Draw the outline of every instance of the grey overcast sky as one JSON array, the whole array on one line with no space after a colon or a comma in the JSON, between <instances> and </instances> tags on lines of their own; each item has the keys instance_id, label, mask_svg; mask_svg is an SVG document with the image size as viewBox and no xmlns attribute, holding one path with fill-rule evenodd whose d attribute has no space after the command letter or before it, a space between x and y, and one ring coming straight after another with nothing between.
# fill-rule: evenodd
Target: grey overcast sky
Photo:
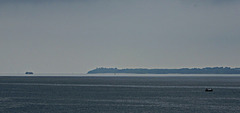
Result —
<instances>
[{"instance_id":1,"label":"grey overcast sky","mask_svg":"<svg viewBox=\"0 0 240 113\"><path fill-rule=\"evenodd\" d=\"M0 0L0 72L23 72L27 71L42 72L86 73L88 71L97 67L137 68L177 68L192 67L221 66L240 67L240 0Z\"/></svg>"}]
</instances>

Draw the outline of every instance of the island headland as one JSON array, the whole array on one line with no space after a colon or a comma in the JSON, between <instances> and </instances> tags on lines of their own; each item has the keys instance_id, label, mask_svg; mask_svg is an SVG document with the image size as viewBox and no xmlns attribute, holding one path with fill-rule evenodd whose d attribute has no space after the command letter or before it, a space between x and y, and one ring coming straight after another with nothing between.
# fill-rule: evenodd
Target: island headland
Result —
<instances>
[{"instance_id":1,"label":"island headland","mask_svg":"<svg viewBox=\"0 0 240 113\"><path fill-rule=\"evenodd\" d=\"M128 68L124 69L112 68L108 68L100 67L102 68L98 68L88 71L87 74L96 74L103 73L101 74L108 73L122 73L139 74L240 74L240 68L221 67L214 67L196 68L189 68L171 69L152 69L142 68L130 69Z\"/></svg>"}]
</instances>

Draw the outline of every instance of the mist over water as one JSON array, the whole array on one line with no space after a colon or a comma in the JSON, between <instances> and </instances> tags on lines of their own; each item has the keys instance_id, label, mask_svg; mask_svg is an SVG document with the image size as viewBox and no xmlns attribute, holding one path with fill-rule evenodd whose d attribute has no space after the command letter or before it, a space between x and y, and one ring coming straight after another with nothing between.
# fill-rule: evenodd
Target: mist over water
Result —
<instances>
[{"instance_id":1,"label":"mist over water","mask_svg":"<svg viewBox=\"0 0 240 113\"><path fill-rule=\"evenodd\" d=\"M90 70L99 67L136 68L172 68L222 66L238 67L240 63L239 56L240 27L240 1L236 0L154 0L147 1L145 0L133 0L129 1L123 0L97 0L93 1L79 0L70 0L66 1L60 0L53 0L49 1L45 0L0 0L0 50L1 54L0 65L0 72L10 72L17 73L29 71L48 73L85 73Z\"/></svg>"}]
</instances>

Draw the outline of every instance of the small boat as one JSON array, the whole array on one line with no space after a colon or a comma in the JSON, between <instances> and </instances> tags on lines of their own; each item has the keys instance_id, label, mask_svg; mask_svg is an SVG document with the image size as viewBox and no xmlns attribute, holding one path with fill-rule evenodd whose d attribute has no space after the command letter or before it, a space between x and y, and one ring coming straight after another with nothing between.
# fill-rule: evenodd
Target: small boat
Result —
<instances>
[{"instance_id":1,"label":"small boat","mask_svg":"<svg viewBox=\"0 0 240 113\"><path fill-rule=\"evenodd\" d=\"M33 72L25 72L25 74L33 74Z\"/></svg>"},{"instance_id":2,"label":"small boat","mask_svg":"<svg viewBox=\"0 0 240 113\"><path fill-rule=\"evenodd\" d=\"M212 92L214 90L211 88L207 88L206 87L205 92Z\"/></svg>"}]
</instances>

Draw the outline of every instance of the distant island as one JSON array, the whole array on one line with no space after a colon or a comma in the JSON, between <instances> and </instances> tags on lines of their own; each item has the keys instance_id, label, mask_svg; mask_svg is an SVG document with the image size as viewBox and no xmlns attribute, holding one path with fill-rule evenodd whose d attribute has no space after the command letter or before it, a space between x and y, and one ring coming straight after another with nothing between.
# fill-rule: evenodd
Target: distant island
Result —
<instances>
[{"instance_id":1,"label":"distant island","mask_svg":"<svg viewBox=\"0 0 240 113\"><path fill-rule=\"evenodd\" d=\"M90 74L107 73L123 73L140 74L240 74L240 68L221 67L214 67L196 68L190 68L172 69L148 69L144 68L130 69L126 69L110 68L106 68L100 67L102 68L97 68L93 70L91 70L86 74Z\"/></svg>"}]
</instances>

